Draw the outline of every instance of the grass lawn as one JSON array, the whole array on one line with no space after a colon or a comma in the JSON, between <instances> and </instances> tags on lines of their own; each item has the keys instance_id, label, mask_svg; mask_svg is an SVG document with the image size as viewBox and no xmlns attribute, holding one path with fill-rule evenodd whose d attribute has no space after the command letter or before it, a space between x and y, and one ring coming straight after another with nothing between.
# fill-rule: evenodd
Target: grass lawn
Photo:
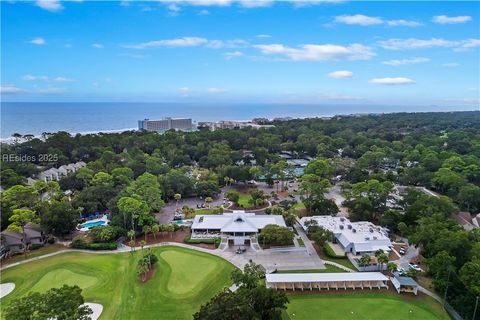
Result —
<instances>
[{"instance_id":1,"label":"grass lawn","mask_svg":"<svg viewBox=\"0 0 480 320\"><path fill-rule=\"evenodd\" d=\"M246 194L240 193L238 203L241 206L245 207L245 208L253 206L249 203L249 202L251 198L250 194Z\"/></svg>"},{"instance_id":2,"label":"grass lawn","mask_svg":"<svg viewBox=\"0 0 480 320\"><path fill-rule=\"evenodd\" d=\"M65 250L69 248L59 244L50 244L52 245L47 245L38 249L27 252L27 256L26 259L23 253L11 257L3 261L2 261L1 265L6 265L14 263L39 256L40 256L58 251Z\"/></svg>"},{"instance_id":3,"label":"grass lawn","mask_svg":"<svg viewBox=\"0 0 480 320\"><path fill-rule=\"evenodd\" d=\"M141 253L103 254L93 254L77 252L70 252L28 263L2 272L2 283L13 282L17 285L12 293L2 299L2 306L8 305L11 300L22 296L32 291L45 291L53 287L59 287L64 284L77 284L82 288L85 301L101 303L105 307L100 319L191 319L193 314L207 301L224 287L231 285L230 274L234 267L226 261L212 255L182 248L166 246L152 249L159 258L153 277L147 283L141 283L136 274L136 265Z\"/></svg>"},{"instance_id":4,"label":"grass lawn","mask_svg":"<svg viewBox=\"0 0 480 320\"><path fill-rule=\"evenodd\" d=\"M303 202L299 202L295 204L292 206L292 208L297 209L305 209L305 206Z\"/></svg>"},{"instance_id":5,"label":"grass lawn","mask_svg":"<svg viewBox=\"0 0 480 320\"><path fill-rule=\"evenodd\" d=\"M386 319L391 320L420 320L450 319L440 305L430 297L419 299L388 293L371 293L355 292L357 293L321 294L298 295L292 294L287 295L290 301L287 311L284 314L284 319L309 320L350 320L382 320Z\"/></svg>"},{"instance_id":6,"label":"grass lawn","mask_svg":"<svg viewBox=\"0 0 480 320\"><path fill-rule=\"evenodd\" d=\"M299 238L297 239L299 246L304 247L305 247L305 246L304 242L302 238Z\"/></svg>"},{"instance_id":7,"label":"grass lawn","mask_svg":"<svg viewBox=\"0 0 480 320\"><path fill-rule=\"evenodd\" d=\"M196 209L194 213L188 216L192 218L196 216L197 215L208 215L219 214L214 212L213 208L209 209L207 208L203 208L201 209Z\"/></svg>"}]
</instances>

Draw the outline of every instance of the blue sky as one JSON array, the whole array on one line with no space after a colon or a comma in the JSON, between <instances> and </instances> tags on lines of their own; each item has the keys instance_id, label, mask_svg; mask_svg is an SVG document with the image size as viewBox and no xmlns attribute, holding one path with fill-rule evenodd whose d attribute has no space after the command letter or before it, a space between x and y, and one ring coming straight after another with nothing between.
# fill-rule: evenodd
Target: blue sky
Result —
<instances>
[{"instance_id":1,"label":"blue sky","mask_svg":"<svg viewBox=\"0 0 480 320\"><path fill-rule=\"evenodd\" d=\"M43 0L39 1L1 2L2 33L1 80L3 101L90 101L239 102L330 103L457 106L466 109L478 108L480 73L480 2L373 2L324 1L308 2L239 1L227 0L172 1L130 1L114 2L73 1L65 2Z\"/></svg>"}]
</instances>

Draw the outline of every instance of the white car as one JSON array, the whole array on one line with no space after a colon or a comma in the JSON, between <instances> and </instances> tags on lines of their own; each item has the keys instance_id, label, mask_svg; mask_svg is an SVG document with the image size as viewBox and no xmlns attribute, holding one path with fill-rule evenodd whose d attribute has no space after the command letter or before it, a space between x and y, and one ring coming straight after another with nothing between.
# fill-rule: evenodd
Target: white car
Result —
<instances>
[{"instance_id":1,"label":"white car","mask_svg":"<svg viewBox=\"0 0 480 320\"><path fill-rule=\"evenodd\" d=\"M410 269L413 269L420 272L424 272L423 271L418 265L410 263L409 266Z\"/></svg>"},{"instance_id":2,"label":"white car","mask_svg":"<svg viewBox=\"0 0 480 320\"><path fill-rule=\"evenodd\" d=\"M397 270L397 272L401 274L405 273L405 269L403 267L399 267L398 265Z\"/></svg>"}]
</instances>

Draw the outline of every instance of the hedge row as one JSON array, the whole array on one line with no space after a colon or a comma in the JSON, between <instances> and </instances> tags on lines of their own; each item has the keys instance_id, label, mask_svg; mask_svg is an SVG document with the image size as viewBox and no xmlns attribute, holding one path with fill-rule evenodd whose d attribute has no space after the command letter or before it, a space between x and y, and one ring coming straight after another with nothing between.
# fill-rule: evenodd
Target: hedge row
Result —
<instances>
[{"instance_id":1,"label":"hedge row","mask_svg":"<svg viewBox=\"0 0 480 320\"><path fill-rule=\"evenodd\" d=\"M220 244L221 240L220 238L199 239L191 239L190 235L187 235L184 240L185 243L190 244L214 244L217 249Z\"/></svg>"},{"instance_id":2,"label":"hedge row","mask_svg":"<svg viewBox=\"0 0 480 320\"><path fill-rule=\"evenodd\" d=\"M330 246L328 243L324 243L323 248L324 251L327 256L333 258L338 259L342 259L346 257L343 255L337 255L334 251Z\"/></svg>"}]
</instances>

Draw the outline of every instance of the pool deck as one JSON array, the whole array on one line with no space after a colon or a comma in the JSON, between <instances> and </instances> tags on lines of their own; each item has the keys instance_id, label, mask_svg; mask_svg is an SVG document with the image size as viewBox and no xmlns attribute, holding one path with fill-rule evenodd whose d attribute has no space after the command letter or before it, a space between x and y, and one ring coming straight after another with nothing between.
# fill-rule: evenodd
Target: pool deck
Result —
<instances>
[{"instance_id":1,"label":"pool deck","mask_svg":"<svg viewBox=\"0 0 480 320\"><path fill-rule=\"evenodd\" d=\"M82 226L85 224L99 222L105 222L101 225L108 225L109 223L109 221L106 215L105 214L102 218L90 220L83 223L84 224L79 224ZM87 232L91 229L87 227L83 227L81 228L76 228L81 232Z\"/></svg>"}]
</instances>

